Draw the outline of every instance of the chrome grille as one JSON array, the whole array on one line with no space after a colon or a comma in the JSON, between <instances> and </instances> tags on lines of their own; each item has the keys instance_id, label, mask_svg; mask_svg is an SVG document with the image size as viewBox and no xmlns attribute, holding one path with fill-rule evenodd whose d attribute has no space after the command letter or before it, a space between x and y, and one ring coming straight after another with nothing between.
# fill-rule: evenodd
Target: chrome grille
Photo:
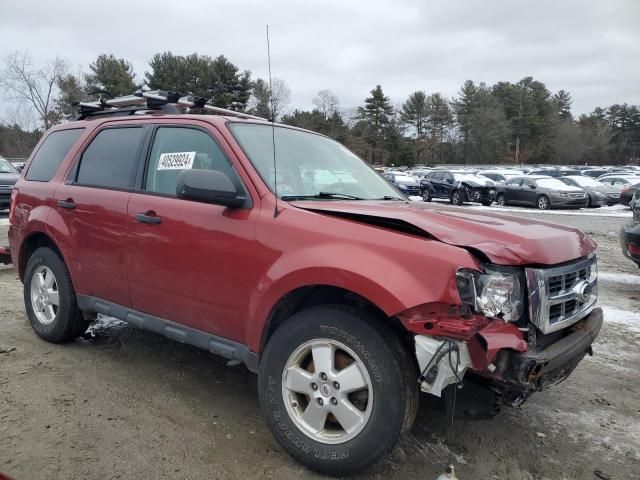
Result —
<instances>
[{"instance_id":1,"label":"chrome grille","mask_svg":"<svg viewBox=\"0 0 640 480\"><path fill-rule=\"evenodd\" d=\"M576 322L590 313L597 301L597 262L594 254L590 257L565 266L540 269L529 268L525 270L529 295L529 311L531 321L545 334L560 330Z\"/></svg>"},{"instance_id":2,"label":"chrome grille","mask_svg":"<svg viewBox=\"0 0 640 480\"><path fill-rule=\"evenodd\" d=\"M585 194L583 193L569 193L569 196L572 198L585 198Z\"/></svg>"}]
</instances>

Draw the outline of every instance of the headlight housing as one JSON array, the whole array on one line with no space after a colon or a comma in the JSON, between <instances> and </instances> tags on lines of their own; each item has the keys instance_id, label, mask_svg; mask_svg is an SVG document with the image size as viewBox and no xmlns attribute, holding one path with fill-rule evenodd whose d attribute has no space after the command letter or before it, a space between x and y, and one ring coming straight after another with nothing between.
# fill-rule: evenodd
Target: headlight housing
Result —
<instances>
[{"instance_id":1,"label":"headlight housing","mask_svg":"<svg viewBox=\"0 0 640 480\"><path fill-rule=\"evenodd\" d=\"M484 273L475 270L465 269L459 269L456 273L456 281L461 300L475 311L491 318L500 318L506 321L513 322L519 320L522 315L524 307L523 300L523 287L518 274L508 272L488 271Z\"/></svg>"},{"instance_id":2,"label":"headlight housing","mask_svg":"<svg viewBox=\"0 0 640 480\"><path fill-rule=\"evenodd\" d=\"M595 190L595 195L599 198L605 198L606 196L606 195L600 192L596 191Z\"/></svg>"}]
</instances>

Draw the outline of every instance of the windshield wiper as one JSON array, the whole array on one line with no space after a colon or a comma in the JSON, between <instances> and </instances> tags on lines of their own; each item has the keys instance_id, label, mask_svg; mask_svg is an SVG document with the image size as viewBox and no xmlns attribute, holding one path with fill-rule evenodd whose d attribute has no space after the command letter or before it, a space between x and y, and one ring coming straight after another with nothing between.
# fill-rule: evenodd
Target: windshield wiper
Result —
<instances>
[{"instance_id":1,"label":"windshield wiper","mask_svg":"<svg viewBox=\"0 0 640 480\"><path fill-rule=\"evenodd\" d=\"M364 200L363 198L348 194L341 193L327 192L321 192L311 195L282 195L280 199L287 200L293 200L316 199L321 199L330 198L341 199L360 200Z\"/></svg>"}]
</instances>

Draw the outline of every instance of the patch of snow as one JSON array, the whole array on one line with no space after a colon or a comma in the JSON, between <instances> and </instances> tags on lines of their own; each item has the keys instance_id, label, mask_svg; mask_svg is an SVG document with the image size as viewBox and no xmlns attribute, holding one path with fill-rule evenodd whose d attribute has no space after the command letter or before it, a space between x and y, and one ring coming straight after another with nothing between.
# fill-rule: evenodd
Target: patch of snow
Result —
<instances>
[{"instance_id":1,"label":"patch of snow","mask_svg":"<svg viewBox=\"0 0 640 480\"><path fill-rule=\"evenodd\" d=\"M98 315L96 320L87 328L87 333L93 337L100 334L106 330L111 329L117 328L121 328L127 325L127 323L121 320L111 317L102 315Z\"/></svg>"},{"instance_id":2,"label":"patch of snow","mask_svg":"<svg viewBox=\"0 0 640 480\"><path fill-rule=\"evenodd\" d=\"M628 218L632 218L632 212L626 207L623 209L616 209L605 207L597 209L559 210L539 210L534 208L508 207L501 207L497 205L488 206L478 205L467 205L467 206L478 210L484 210L500 212L508 212L530 214L559 215L566 215L568 214L578 216L599 217Z\"/></svg>"},{"instance_id":3,"label":"patch of snow","mask_svg":"<svg viewBox=\"0 0 640 480\"><path fill-rule=\"evenodd\" d=\"M635 333L640 334L640 312L636 312L621 310L614 307L606 306L602 306L604 317L604 322L621 325Z\"/></svg>"},{"instance_id":4,"label":"patch of snow","mask_svg":"<svg viewBox=\"0 0 640 480\"><path fill-rule=\"evenodd\" d=\"M640 286L640 275L629 274L625 273L599 272L598 275L598 281L603 281L607 283L630 284L636 285Z\"/></svg>"},{"instance_id":5,"label":"patch of snow","mask_svg":"<svg viewBox=\"0 0 640 480\"><path fill-rule=\"evenodd\" d=\"M418 196L408 196L409 200L416 202L421 201L423 201L422 197Z\"/></svg>"}]
</instances>

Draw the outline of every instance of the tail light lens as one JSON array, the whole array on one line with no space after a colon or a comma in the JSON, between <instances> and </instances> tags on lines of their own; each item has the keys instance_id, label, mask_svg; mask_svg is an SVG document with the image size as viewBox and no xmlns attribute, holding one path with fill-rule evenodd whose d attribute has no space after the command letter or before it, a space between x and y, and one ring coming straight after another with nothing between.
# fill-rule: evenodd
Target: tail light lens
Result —
<instances>
[{"instance_id":1,"label":"tail light lens","mask_svg":"<svg viewBox=\"0 0 640 480\"><path fill-rule=\"evenodd\" d=\"M629 253L635 255L640 255L640 247L631 244L627 244L627 248Z\"/></svg>"}]
</instances>

